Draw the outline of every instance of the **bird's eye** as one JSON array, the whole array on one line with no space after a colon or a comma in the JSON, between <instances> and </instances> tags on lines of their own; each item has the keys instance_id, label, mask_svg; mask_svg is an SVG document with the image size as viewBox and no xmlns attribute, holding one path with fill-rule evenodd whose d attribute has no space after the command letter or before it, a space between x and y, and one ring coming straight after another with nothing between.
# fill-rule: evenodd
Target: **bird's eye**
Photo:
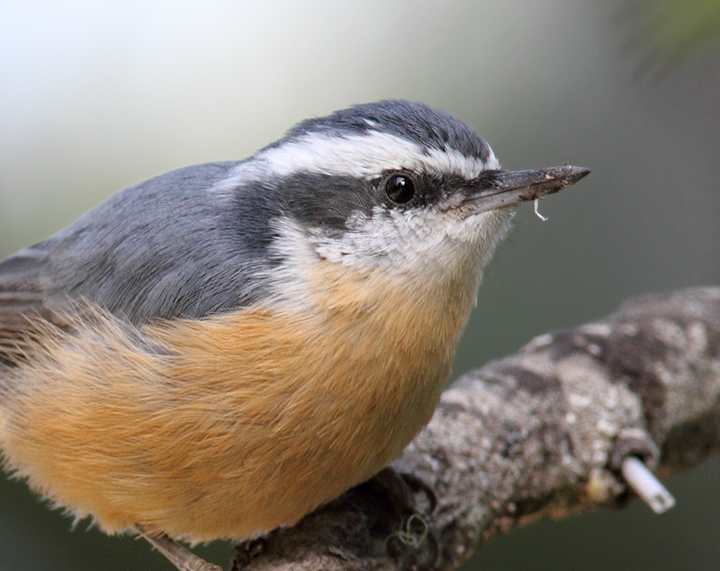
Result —
<instances>
[{"instance_id":1,"label":"bird's eye","mask_svg":"<svg viewBox=\"0 0 720 571\"><path fill-rule=\"evenodd\" d=\"M414 196L416 191L414 181L409 176L402 174L393 174L385 181L385 191L387 195L393 202L401 204L410 201Z\"/></svg>"}]
</instances>

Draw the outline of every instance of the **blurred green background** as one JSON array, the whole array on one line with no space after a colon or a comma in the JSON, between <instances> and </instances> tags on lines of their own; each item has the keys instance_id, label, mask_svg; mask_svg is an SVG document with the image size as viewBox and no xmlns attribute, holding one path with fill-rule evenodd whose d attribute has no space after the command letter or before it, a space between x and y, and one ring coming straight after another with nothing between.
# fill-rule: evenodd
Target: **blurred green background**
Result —
<instances>
[{"instance_id":1,"label":"blurred green background","mask_svg":"<svg viewBox=\"0 0 720 571\"><path fill-rule=\"evenodd\" d=\"M582 323L613 311L628 296L720 282L720 5L716 0L626 0L464 1L420 2L370 0L346 2L237 1L29 2L0 1L0 258L49 236L122 188L168 170L194 163L242 158L282 135L294 122L353 104L387 98L407 98L442 108L473 126L487 139L506 168L520 169L569 163L593 168L590 178L539 204L547 223L533 216L531 206L521 207L513 235L500 248L489 270L456 362L454 376L514 351L537 334ZM537 523L490 542L471 563L472 569L697 570L720 568L720 461L715 460L668 481L680 505L660 518L637 502L623 512L602 511L561 521ZM0 482L0 571L49 570L171 570L170 565L142 541L106 537L82 522L71 532L71 520L48 509L17 482ZM229 544L219 543L199 551L224 566L232 555Z\"/></svg>"}]
</instances>

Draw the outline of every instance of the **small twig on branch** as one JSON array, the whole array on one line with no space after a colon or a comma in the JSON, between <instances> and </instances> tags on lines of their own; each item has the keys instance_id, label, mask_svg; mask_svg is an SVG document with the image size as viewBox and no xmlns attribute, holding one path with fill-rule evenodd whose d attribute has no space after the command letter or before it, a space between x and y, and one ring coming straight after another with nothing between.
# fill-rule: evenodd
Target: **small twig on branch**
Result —
<instances>
[{"instance_id":1,"label":"small twig on branch","mask_svg":"<svg viewBox=\"0 0 720 571\"><path fill-rule=\"evenodd\" d=\"M517 354L492 363L461 378L444 396L431 422L392 465L398 472L410 474L406 506L402 507L402 485L389 485L387 472L310 515L292 529L276 532L264 539L240 545L233 569L259 571L298 570L443 569L460 566L478 545L494 535L545 516L560 517L601 506L622 506L630 493L622 474L634 457L662 476L698 463L720 449L720 288L697 288L666 295L649 296L630 301L608 318L572 330L539 336ZM401 535L424 538L420 546L396 540Z\"/></svg>"}]
</instances>

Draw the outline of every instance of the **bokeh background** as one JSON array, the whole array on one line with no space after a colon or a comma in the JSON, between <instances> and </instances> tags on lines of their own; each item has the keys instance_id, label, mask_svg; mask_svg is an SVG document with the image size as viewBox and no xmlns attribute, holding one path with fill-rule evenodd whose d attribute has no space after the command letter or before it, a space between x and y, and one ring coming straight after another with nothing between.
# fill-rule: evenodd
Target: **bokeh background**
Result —
<instances>
[{"instance_id":1,"label":"bokeh background","mask_svg":"<svg viewBox=\"0 0 720 571\"><path fill-rule=\"evenodd\" d=\"M169 170L195 163L242 158L279 137L295 122L356 103L388 98L406 98L444 109L477 129L489 141L506 168L519 169L569 163L593 168L591 177L540 204L546 223L533 216L531 205L521 207L513 236L501 246L489 270L455 365L454 376L514 351L537 334L586 322L611 312L628 296L720 282L720 24L717 0L492 0L300 2L183 1L53 2L1 0L0 5L0 258L50 235L124 187ZM720 568L720 462L712 461L668 482L680 505L660 518L636 501L625 511L601 511L558 522L540 522L489 542L468 566L473 569L699 570ZM107 537L50 510L17 481L0 482L0 571L49 570L171 570L170 565L140 540ZM199 552L225 566L232 555L229 543L216 543Z\"/></svg>"}]
</instances>

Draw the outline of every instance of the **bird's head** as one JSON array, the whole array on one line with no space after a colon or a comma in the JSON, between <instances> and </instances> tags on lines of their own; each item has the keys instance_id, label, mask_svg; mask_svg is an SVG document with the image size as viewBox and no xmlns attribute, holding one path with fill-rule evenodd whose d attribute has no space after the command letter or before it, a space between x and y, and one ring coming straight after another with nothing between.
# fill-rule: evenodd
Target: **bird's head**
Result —
<instances>
[{"instance_id":1,"label":"bird's head","mask_svg":"<svg viewBox=\"0 0 720 571\"><path fill-rule=\"evenodd\" d=\"M300 123L282 139L264 149L239 166L229 185L243 185L252 196L253 216L262 211L266 229L260 237L267 245L267 253L277 261L272 273L293 284L313 262L326 261L338 264L360 276L377 271L419 284L441 284L462 273L476 285L478 275L509 228L513 213L511 207L521 202L540 198L584 177L590 170L566 166L540 170L504 172L489 145L471 128L447 114L419 104L402 101L385 101L354 107Z\"/></svg>"}]
</instances>

